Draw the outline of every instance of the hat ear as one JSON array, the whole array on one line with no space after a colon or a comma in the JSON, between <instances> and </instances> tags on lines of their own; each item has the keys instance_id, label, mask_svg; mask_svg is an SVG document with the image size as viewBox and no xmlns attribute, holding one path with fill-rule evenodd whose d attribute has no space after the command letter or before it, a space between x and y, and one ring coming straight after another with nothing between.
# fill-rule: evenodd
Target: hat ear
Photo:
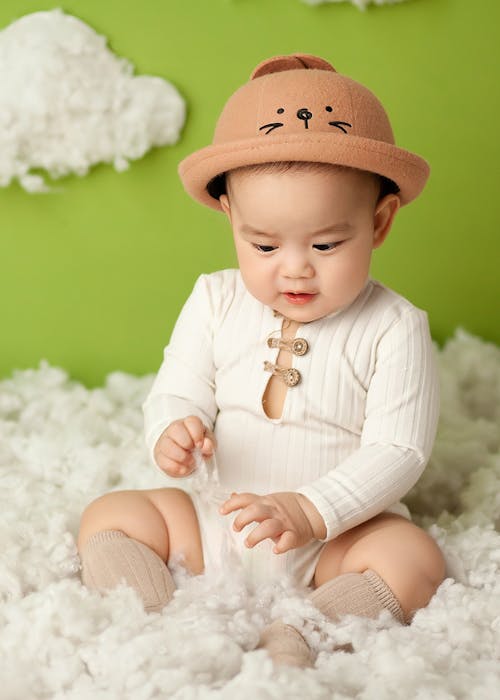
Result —
<instances>
[{"instance_id":1,"label":"hat ear","mask_svg":"<svg viewBox=\"0 0 500 700\"><path fill-rule=\"evenodd\" d=\"M249 79L254 79L270 73L274 73L288 70L301 69L318 69L336 72L335 68L325 60L319 57L307 54L292 54L290 55L282 55L269 58L258 64L251 74Z\"/></svg>"}]
</instances>

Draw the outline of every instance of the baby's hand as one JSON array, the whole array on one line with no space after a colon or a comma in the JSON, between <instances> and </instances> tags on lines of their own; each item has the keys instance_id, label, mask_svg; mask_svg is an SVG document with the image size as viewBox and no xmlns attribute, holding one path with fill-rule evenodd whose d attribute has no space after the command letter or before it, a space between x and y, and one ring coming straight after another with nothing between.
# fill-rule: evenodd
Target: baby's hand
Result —
<instances>
[{"instance_id":1,"label":"baby's hand","mask_svg":"<svg viewBox=\"0 0 500 700\"><path fill-rule=\"evenodd\" d=\"M317 510L307 498L301 494L290 492L284 492L261 496L250 493L234 494L220 507L220 512L224 515L241 509L233 524L234 530L239 531L252 522L261 523L246 537L245 544L250 548L267 538L272 539L275 544L274 553L279 554L303 546L313 539L323 537L324 522Z\"/></svg>"},{"instance_id":2,"label":"baby's hand","mask_svg":"<svg viewBox=\"0 0 500 700\"><path fill-rule=\"evenodd\" d=\"M205 426L197 416L188 416L188 417L174 421L163 432L155 445L154 454L155 460L159 467L172 477L184 477L192 473L195 466L195 461L192 452L195 447L200 447L203 457L211 457L216 447L216 440L211 430Z\"/></svg>"}]
</instances>

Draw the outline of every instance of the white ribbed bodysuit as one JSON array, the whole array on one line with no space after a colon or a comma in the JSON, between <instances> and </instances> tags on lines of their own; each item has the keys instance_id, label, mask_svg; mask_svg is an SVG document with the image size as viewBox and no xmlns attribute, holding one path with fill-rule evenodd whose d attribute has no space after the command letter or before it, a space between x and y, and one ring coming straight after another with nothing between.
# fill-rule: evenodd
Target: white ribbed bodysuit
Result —
<instances>
[{"instance_id":1,"label":"white ribbed bodysuit","mask_svg":"<svg viewBox=\"0 0 500 700\"><path fill-rule=\"evenodd\" d=\"M272 420L263 412L262 397L271 374L264 370L264 360L275 362L280 349L267 347L268 336L280 336L282 318L247 292L238 269L227 269L199 277L177 320L159 372L143 405L146 443L153 463L153 448L164 429L174 420L195 414L214 431L218 444L216 455L221 485L229 492L271 493L296 490L310 499L324 518L327 530L325 539L277 556L273 552L270 539L247 551L240 535L237 540L244 565L255 581L288 573L298 585L309 585L324 542L388 509L411 518L407 507L399 501L418 480L430 456L439 416L439 379L426 313L392 290L370 278L356 299L345 308L299 327L294 337L306 339L310 348L303 356L293 356L293 366L301 372L301 383L287 390L281 418ZM220 540L222 528L229 529L235 515L222 517L215 512L205 521L195 495L204 549ZM189 491L189 480L165 477L169 484Z\"/></svg>"}]
</instances>

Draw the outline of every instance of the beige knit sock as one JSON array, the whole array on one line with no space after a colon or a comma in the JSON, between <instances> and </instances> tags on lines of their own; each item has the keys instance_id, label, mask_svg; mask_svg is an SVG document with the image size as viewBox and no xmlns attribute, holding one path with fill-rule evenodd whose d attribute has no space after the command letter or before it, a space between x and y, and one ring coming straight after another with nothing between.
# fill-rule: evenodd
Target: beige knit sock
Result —
<instances>
[{"instance_id":1,"label":"beige knit sock","mask_svg":"<svg viewBox=\"0 0 500 700\"><path fill-rule=\"evenodd\" d=\"M312 666L313 659L313 655L309 647L303 637L293 626L286 624L280 620L276 620L263 630L257 649L258 648L266 649L273 661L277 665L286 665L304 668Z\"/></svg>"},{"instance_id":2,"label":"beige knit sock","mask_svg":"<svg viewBox=\"0 0 500 700\"><path fill-rule=\"evenodd\" d=\"M346 573L328 581L310 594L309 599L324 615L332 620L337 620L345 614L351 614L376 619L383 609L388 609L399 622L405 624L404 612L392 591L382 578L371 569L361 573ZM277 620L263 631L258 648L265 648L275 663L301 667L313 666L313 654L300 633L291 626ZM336 650L353 652L352 644L337 646Z\"/></svg>"},{"instance_id":3,"label":"beige knit sock","mask_svg":"<svg viewBox=\"0 0 500 700\"><path fill-rule=\"evenodd\" d=\"M89 588L104 591L114 588L123 580L137 591L143 601L145 610L149 612L160 611L173 597L175 586L171 575L165 563L151 548L118 530L106 530L95 533L87 540L80 553L82 568L82 582Z\"/></svg>"},{"instance_id":4,"label":"beige knit sock","mask_svg":"<svg viewBox=\"0 0 500 700\"><path fill-rule=\"evenodd\" d=\"M309 599L328 618L336 620L347 613L375 619L383 609L388 609L397 620L403 624L405 623L404 613L397 599L387 584L375 571L369 569L362 573L346 573L328 581L310 594Z\"/></svg>"}]
</instances>

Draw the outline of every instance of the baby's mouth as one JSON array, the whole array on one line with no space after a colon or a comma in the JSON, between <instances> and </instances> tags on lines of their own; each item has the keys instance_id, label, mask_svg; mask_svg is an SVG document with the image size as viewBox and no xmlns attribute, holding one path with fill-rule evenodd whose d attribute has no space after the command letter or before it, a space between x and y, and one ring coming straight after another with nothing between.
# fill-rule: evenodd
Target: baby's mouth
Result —
<instances>
[{"instance_id":1,"label":"baby's mouth","mask_svg":"<svg viewBox=\"0 0 500 700\"><path fill-rule=\"evenodd\" d=\"M290 302L294 304L304 304L310 302L317 295L314 293L304 293L284 292L285 298Z\"/></svg>"}]
</instances>

